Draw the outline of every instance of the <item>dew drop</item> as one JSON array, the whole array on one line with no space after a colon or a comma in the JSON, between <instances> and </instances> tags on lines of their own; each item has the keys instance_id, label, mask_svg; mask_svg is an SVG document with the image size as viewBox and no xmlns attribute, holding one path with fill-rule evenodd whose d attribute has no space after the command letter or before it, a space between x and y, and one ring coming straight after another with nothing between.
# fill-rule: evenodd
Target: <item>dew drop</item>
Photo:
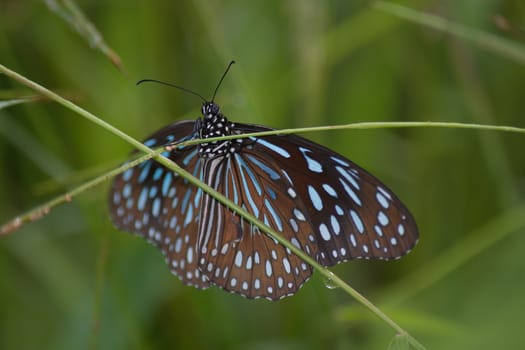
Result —
<instances>
[{"instance_id":1,"label":"dew drop","mask_svg":"<svg viewBox=\"0 0 525 350\"><path fill-rule=\"evenodd\" d=\"M329 277L324 276L323 279L324 284L326 288L331 289L331 290L339 288L339 285L335 282L336 276L331 272L329 272Z\"/></svg>"}]
</instances>

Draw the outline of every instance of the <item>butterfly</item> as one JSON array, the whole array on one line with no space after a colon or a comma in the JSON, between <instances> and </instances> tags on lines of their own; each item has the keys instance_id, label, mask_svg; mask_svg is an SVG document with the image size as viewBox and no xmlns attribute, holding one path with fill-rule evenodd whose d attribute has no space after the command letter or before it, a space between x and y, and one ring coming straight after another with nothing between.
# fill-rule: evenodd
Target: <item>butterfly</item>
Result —
<instances>
[{"instance_id":1,"label":"butterfly","mask_svg":"<svg viewBox=\"0 0 525 350\"><path fill-rule=\"evenodd\" d=\"M180 121L160 129L145 140L144 144L152 148L165 146L164 155L270 227L322 265L327 266L354 259L397 259L411 251L418 240L418 227L408 209L389 188L365 170L343 156L323 146L296 135L250 137L201 143L197 145L177 146L184 141L273 130L264 126L229 122L213 99L231 63L218 84L211 102L203 98L202 116L193 121ZM204 289L213 286L251 298L281 299L294 294L312 275L312 267L274 239L171 170L153 160L148 160L127 170L115 178L109 193L110 217L117 228L143 236L161 250L171 271L185 284Z\"/></svg>"}]
</instances>

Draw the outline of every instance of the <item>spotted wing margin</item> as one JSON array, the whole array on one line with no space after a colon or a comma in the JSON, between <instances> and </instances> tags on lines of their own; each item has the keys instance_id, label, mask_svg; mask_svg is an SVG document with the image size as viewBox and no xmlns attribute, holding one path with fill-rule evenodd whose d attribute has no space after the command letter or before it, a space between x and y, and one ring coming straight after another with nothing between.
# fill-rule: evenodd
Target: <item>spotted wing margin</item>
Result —
<instances>
[{"instance_id":1,"label":"spotted wing margin","mask_svg":"<svg viewBox=\"0 0 525 350\"><path fill-rule=\"evenodd\" d=\"M135 233L145 238L161 250L171 271L181 279L183 283L201 288L206 288L210 285L200 272L196 259L195 250L199 221L199 209L201 190L192 185L172 171L153 160L148 160L130 169L116 177L111 187L109 195L110 216L115 225L122 230ZM194 121L183 121L168 126L151 135L144 143L153 148L191 138L193 133ZM200 176L201 166L196 145L177 150L167 151L163 154L198 178Z\"/></svg>"},{"instance_id":2,"label":"spotted wing margin","mask_svg":"<svg viewBox=\"0 0 525 350\"><path fill-rule=\"evenodd\" d=\"M277 300L295 293L311 275L312 268L289 250L253 225L206 194L203 194L201 209L202 220L199 229L198 247L199 263L202 271L212 283L228 291L240 294L249 298L264 297L271 300ZM242 151L229 157L220 157L206 161L202 180L223 194L232 201L253 215L286 238L299 248L314 256L317 255L314 235L310 234L313 241L306 241L302 238L311 228L305 219L289 221L296 206L292 197L286 192L289 186L283 173L271 163L264 164L252 155L246 156L244 147ZM299 205L299 210L307 210Z\"/></svg>"},{"instance_id":3,"label":"spotted wing margin","mask_svg":"<svg viewBox=\"0 0 525 350\"><path fill-rule=\"evenodd\" d=\"M345 261L358 258L373 259L396 259L408 253L418 241L418 229L414 219L406 207L389 188L362 168L344 157L318 144L295 135L286 136L274 136L252 139L254 143L251 151L267 163L273 163L273 167L285 169L294 190L302 201L301 206L307 209L306 218L312 227L304 233L315 232L318 249L316 260L326 267ZM247 125L236 125L244 133L272 130L264 127ZM308 240L304 236L301 241Z\"/></svg>"}]
</instances>

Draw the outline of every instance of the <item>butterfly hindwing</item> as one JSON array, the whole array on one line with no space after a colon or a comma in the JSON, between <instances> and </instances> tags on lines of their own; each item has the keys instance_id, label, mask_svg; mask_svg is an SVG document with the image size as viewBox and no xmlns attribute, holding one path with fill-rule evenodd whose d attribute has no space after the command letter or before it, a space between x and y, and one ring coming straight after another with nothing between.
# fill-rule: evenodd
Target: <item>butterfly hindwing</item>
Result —
<instances>
[{"instance_id":1,"label":"butterfly hindwing","mask_svg":"<svg viewBox=\"0 0 525 350\"><path fill-rule=\"evenodd\" d=\"M224 289L244 295L251 298L264 297L273 301L295 293L312 273L312 268L289 250L256 227L206 194L204 193L201 210L202 220L199 232L198 249L200 253L201 270L207 275L211 282ZM264 164L266 172L261 171L262 160L258 160L244 152L231 157L215 158L206 163L203 180L271 228L278 232L300 249L315 255L315 242L307 242L300 240L310 227L305 221L298 221L291 224L288 217L292 215L293 199L286 195L285 177L275 165L270 163ZM268 176L268 171L272 171L272 176Z\"/></svg>"}]
</instances>

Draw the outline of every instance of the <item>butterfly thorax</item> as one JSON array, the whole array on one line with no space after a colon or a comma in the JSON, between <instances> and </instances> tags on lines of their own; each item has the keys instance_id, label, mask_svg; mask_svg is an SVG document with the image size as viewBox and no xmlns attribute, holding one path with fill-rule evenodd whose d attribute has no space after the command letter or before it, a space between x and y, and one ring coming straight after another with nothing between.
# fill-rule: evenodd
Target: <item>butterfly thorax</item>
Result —
<instances>
[{"instance_id":1,"label":"butterfly thorax","mask_svg":"<svg viewBox=\"0 0 525 350\"><path fill-rule=\"evenodd\" d=\"M198 128L199 138L204 139L239 134L235 130L235 124L231 122L222 114L218 105L213 102L207 102L203 104L202 109L203 119L199 119ZM201 143L199 146L199 156L203 158L228 157L240 151L244 139L235 139L233 140L214 141L207 143Z\"/></svg>"}]
</instances>

